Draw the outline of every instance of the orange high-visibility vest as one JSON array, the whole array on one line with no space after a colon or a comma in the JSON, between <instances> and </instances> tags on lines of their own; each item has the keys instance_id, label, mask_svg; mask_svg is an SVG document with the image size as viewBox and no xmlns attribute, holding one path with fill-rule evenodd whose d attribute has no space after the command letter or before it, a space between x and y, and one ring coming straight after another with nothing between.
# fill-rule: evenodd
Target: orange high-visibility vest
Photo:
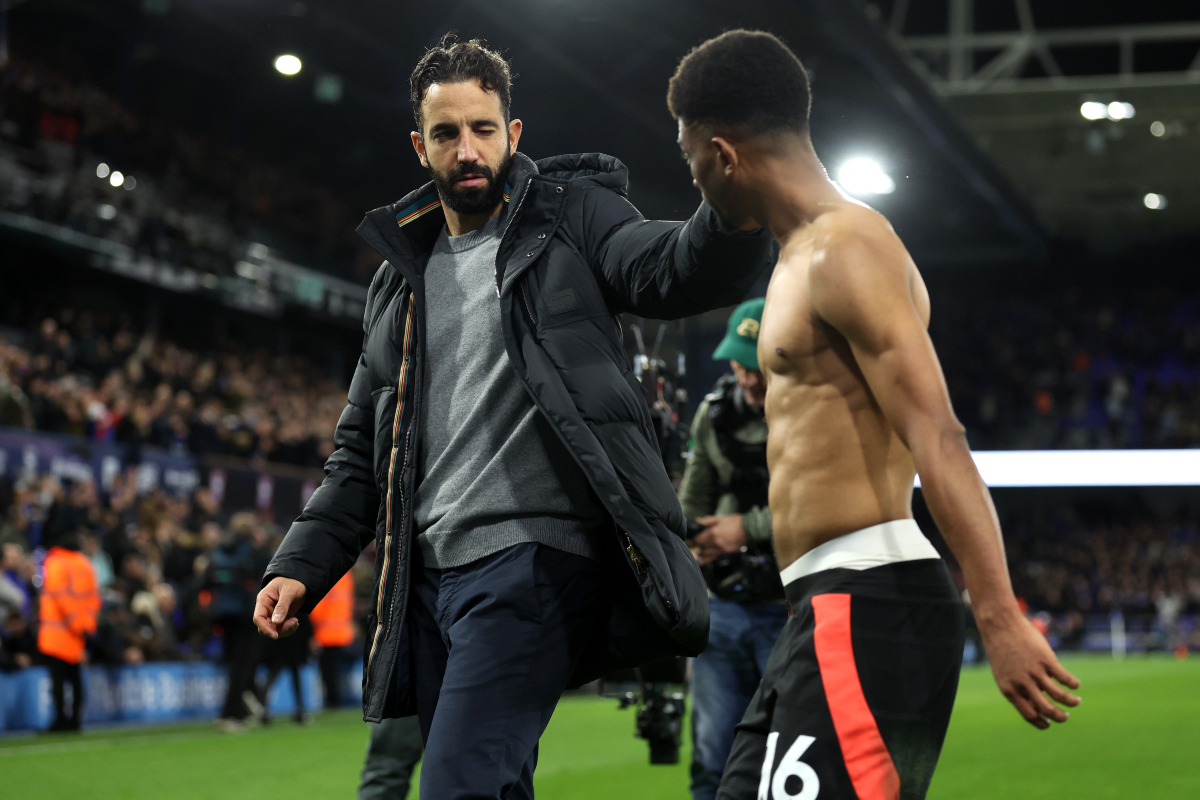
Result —
<instances>
[{"instance_id":1,"label":"orange high-visibility vest","mask_svg":"<svg viewBox=\"0 0 1200 800\"><path fill-rule=\"evenodd\" d=\"M355 639L353 626L354 594L354 578L349 570L310 613L315 640L323 647L341 647L351 645Z\"/></svg>"},{"instance_id":2,"label":"orange high-visibility vest","mask_svg":"<svg viewBox=\"0 0 1200 800\"><path fill-rule=\"evenodd\" d=\"M42 653L76 665L82 661L86 636L95 633L101 600L92 564L83 553L53 546L47 553L43 565L43 584L40 595L39 616L38 649Z\"/></svg>"}]
</instances>

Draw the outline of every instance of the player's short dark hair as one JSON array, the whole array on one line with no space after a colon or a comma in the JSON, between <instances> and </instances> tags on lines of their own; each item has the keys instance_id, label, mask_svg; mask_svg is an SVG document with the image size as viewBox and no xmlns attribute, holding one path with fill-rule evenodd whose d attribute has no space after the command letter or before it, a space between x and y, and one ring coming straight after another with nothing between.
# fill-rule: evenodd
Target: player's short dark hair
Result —
<instances>
[{"instance_id":1,"label":"player's short dark hair","mask_svg":"<svg viewBox=\"0 0 1200 800\"><path fill-rule=\"evenodd\" d=\"M427 50L415 67L410 78L410 98L418 131L422 131L421 103L430 86L439 83L456 83L474 80L486 91L496 93L507 123L510 117L512 74L509 62L479 38L459 42L456 33L451 32L444 35L437 45Z\"/></svg>"},{"instance_id":2,"label":"player's short dark hair","mask_svg":"<svg viewBox=\"0 0 1200 800\"><path fill-rule=\"evenodd\" d=\"M667 102L672 115L686 124L701 124L746 135L784 131L807 132L811 97L808 74L796 55L776 36L762 31L732 30L705 42L692 50L683 58L669 84Z\"/></svg>"}]
</instances>

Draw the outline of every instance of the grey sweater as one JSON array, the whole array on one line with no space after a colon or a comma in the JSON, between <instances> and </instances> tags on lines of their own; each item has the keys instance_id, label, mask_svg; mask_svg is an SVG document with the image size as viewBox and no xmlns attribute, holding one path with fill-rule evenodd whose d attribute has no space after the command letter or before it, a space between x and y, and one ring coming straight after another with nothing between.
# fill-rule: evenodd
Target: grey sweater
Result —
<instances>
[{"instance_id":1,"label":"grey sweater","mask_svg":"<svg viewBox=\"0 0 1200 800\"><path fill-rule=\"evenodd\" d=\"M426 266L426 353L418 446L420 471L415 496L415 525L425 565L437 568L460 566L521 542L534 542L595 559L595 532L606 515L577 464L534 404L512 368L504 345L494 271L504 213L481 228L452 238L444 227Z\"/></svg>"}]
</instances>

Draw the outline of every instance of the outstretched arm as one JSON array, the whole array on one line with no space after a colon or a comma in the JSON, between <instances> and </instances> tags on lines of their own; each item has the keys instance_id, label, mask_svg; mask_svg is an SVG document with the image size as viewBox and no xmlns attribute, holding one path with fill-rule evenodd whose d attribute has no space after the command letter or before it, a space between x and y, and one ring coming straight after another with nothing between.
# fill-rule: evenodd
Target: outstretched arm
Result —
<instances>
[{"instance_id":1,"label":"outstretched arm","mask_svg":"<svg viewBox=\"0 0 1200 800\"><path fill-rule=\"evenodd\" d=\"M1049 720L1064 722L1070 715L1049 700L1075 707L1080 699L1062 687L1078 688L1080 682L1061 666L1043 636L1034 630L1018 608L1010 582L997 517L989 493L972 460L963 427L955 417L938 359L914 300L915 269L900 241L881 225L879 232L846 234L813 255L809 289L818 316L844 336L882 412L912 454L928 507L962 568L998 686L1025 719L1038 728L1048 728Z\"/></svg>"},{"instance_id":2,"label":"outstretched arm","mask_svg":"<svg viewBox=\"0 0 1200 800\"><path fill-rule=\"evenodd\" d=\"M771 238L765 230L741 231L727 228L705 203L686 222L647 221L633 205L613 191L600 187L590 187L580 207L582 229L590 262L611 310L659 319L676 319L740 302L771 261Z\"/></svg>"}]
</instances>

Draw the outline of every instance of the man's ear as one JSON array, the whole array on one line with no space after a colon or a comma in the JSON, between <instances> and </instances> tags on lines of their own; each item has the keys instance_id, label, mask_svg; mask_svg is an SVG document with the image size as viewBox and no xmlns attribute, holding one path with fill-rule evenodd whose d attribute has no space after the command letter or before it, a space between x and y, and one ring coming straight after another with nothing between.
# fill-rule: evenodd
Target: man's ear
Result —
<instances>
[{"instance_id":1,"label":"man's ear","mask_svg":"<svg viewBox=\"0 0 1200 800\"><path fill-rule=\"evenodd\" d=\"M710 141L716 150L717 161L727 178L739 164L740 160L739 155L735 147L727 140L722 137L714 136Z\"/></svg>"},{"instance_id":2,"label":"man's ear","mask_svg":"<svg viewBox=\"0 0 1200 800\"><path fill-rule=\"evenodd\" d=\"M523 125L521 119L515 119L510 121L508 128L509 136L509 140L510 156L514 155L517 151L518 147L518 143L523 129Z\"/></svg>"},{"instance_id":3,"label":"man's ear","mask_svg":"<svg viewBox=\"0 0 1200 800\"><path fill-rule=\"evenodd\" d=\"M426 153L425 144L422 135L416 131L411 131L410 135L414 149L423 167L429 168L429 165Z\"/></svg>"}]
</instances>

